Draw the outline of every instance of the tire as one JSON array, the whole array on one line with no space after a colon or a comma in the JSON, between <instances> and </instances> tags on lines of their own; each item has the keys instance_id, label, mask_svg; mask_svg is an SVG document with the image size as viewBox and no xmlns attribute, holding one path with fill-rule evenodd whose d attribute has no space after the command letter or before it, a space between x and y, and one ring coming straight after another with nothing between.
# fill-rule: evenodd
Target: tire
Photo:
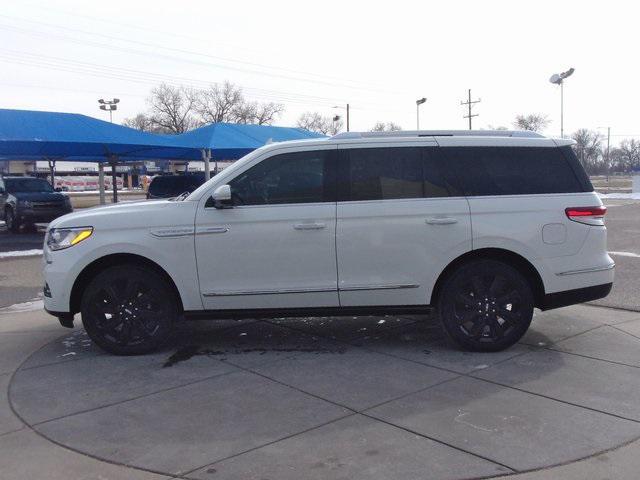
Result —
<instances>
[{"instance_id":1,"label":"tire","mask_svg":"<svg viewBox=\"0 0 640 480\"><path fill-rule=\"evenodd\" d=\"M18 233L20 226L19 222L16 218L13 209L10 207L5 210L5 222L7 230L13 233Z\"/></svg>"},{"instance_id":2,"label":"tire","mask_svg":"<svg viewBox=\"0 0 640 480\"><path fill-rule=\"evenodd\" d=\"M157 350L168 340L179 314L178 301L172 289L165 279L153 270L135 265L121 265L107 268L93 278L83 293L81 301L81 313L83 325L89 336L97 345L107 352L118 355L139 355Z\"/></svg>"},{"instance_id":3,"label":"tire","mask_svg":"<svg viewBox=\"0 0 640 480\"><path fill-rule=\"evenodd\" d=\"M437 309L445 331L453 342L464 349L474 351L491 352L503 350L516 343L528 329L532 319L534 306L534 297L532 289L525 277L516 269L502 262L494 260L475 260L460 266L446 278L439 296Z\"/></svg>"}]
</instances>

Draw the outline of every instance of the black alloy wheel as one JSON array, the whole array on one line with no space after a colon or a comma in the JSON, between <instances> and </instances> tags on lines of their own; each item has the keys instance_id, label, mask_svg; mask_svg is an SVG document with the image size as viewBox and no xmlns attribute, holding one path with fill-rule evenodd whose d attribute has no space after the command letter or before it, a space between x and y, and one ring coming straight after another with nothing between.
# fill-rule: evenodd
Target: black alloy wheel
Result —
<instances>
[{"instance_id":1,"label":"black alloy wheel","mask_svg":"<svg viewBox=\"0 0 640 480\"><path fill-rule=\"evenodd\" d=\"M438 309L445 331L454 342L465 349L477 351L497 351L505 349L517 342L528 329L533 315L534 299L531 287L525 277L517 270L511 266L497 260L476 260L460 266L448 277L443 286L439 300Z\"/></svg>"},{"instance_id":2,"label":"black alloy wheel","mask_svg":"<svg viewBox=\"0 0 640 480\"><path fill-rule=\"evenodd\" d=\"M161 347L169 338L173 325L178 317L178 303L174 293L163 277L153 270L138 266L121 265L108 268L97 275L89 284L83 294L81 305L81 311L83 324L90 338L103 349L116 355L134 355L148 353Z\"/></svg>"}]
</instances>

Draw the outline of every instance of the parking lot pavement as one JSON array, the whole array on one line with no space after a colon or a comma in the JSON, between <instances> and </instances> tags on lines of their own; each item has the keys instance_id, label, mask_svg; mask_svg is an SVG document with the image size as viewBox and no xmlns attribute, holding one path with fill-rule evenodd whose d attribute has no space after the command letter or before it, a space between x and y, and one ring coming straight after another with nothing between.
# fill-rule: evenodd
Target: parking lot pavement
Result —
<instances>
[{"instance_id":1,"label":"parking lot pavement","mask_svg":"<svg viewBox=\"0 0 640 480\"><path fill-rule=\"evenodd\" d=\"M608 248L616 264L614 287L609 296L593 303L621 308L628 308L640 311L640 264L640 201L620 200L605 200L608 210L606 217L606 222L608 233Z\"/></svg>"},{"instance_id":2,"label":"parking lot pavement","mask_svg":"<svg viewBox=\"0 0 640 480\"><path fill-rule=\"evenodd\" d=\"M115 357L101 352L89 341L82 329L64 330L41 312L0 313L0 459L2 478L214 479L375 479L472 478L521 473L523 479L572 478L634 478L640 458L640 407L637 402L640 380L637 351L640 344L640 313L593 306L577 306L536 314L530 331L520 344L504 352L489 354L459 352L448 345L434 319L417 316L323 318L196 322L180 325L173 342L159 353L140 357Z\"/></svg>"}]
</instances>

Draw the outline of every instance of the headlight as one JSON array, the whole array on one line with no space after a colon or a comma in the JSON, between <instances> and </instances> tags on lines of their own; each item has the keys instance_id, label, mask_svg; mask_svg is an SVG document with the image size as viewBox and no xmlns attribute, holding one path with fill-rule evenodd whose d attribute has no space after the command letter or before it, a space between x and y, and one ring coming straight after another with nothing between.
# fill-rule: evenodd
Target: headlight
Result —
<instances>
[{"instance_id":1,"label":"headlight","mask_svg":"<svg viewBox=\"0 0 640 480\"><path fill-rule=\"evenodd\" d=\"M32 206L32 202L27 200L19 200L18 202L19 206L26 208L31 208Z\"/></svg>"},{"instance_id":2,"label":"headlight","mask_svg":"<svg viewBox=\"0 0 640 480\"><path fill-rule=\"evenodd\" d=\"M50 229L47 239L47 245L49 249L54 251L57 250L65 249L77 244L91 236L93 231L93 227L79 227L75 228L66 228Z\"/></svg>"}]
</instances>

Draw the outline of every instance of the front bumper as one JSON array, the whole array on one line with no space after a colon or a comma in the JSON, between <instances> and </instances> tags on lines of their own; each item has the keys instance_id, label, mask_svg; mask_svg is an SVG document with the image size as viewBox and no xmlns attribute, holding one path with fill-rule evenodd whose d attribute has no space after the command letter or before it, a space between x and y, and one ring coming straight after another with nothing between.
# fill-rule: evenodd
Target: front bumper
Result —
<instances>
[{"instance_id":1,"label":"front bumper","mask_svg":"<svg viewBox=\"0 0 640 480\"><path fill-rule=\"evenodd\" d=\"M74 314L67 312L57 312L48 310L45 306L45 311L49 314L58 318L59 321L62 326L68 328L74 328Z\"/></svg>"},{"instance_id":2,"label":"front bumper","mask_svg":"<svg viewBox=\"0 0 640 480\"><path fill-rule=\"evenodd\" d=\"M21 223L48 223L57 218L72 212L72 209L63 208L65 209L41 210L42 211L31 209L19 208L16 213L17 220Z\"/></svg>"}]
</instances>

